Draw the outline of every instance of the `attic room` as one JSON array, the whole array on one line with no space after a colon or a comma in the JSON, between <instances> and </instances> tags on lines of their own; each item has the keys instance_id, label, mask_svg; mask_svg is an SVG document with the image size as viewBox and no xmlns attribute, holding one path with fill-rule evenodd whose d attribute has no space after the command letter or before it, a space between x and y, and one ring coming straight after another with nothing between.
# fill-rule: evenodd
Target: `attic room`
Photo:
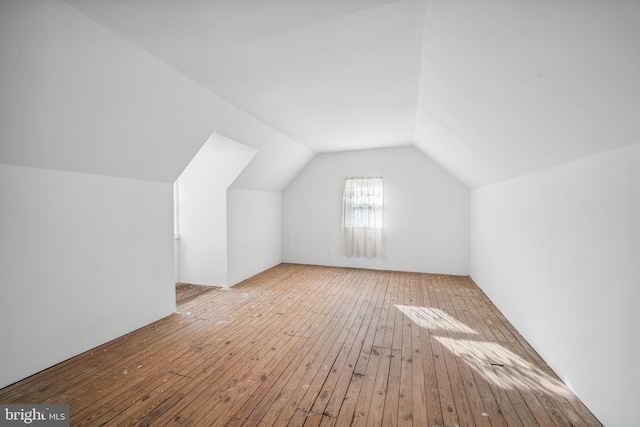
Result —
<instances>
[{"instance_id":1,"label":"attic room","mask_svg":"<svg viewBox=\"0 0 640 427\"><path fill-rule=\"evenodd\" d=\"M216 1L1 0L0 5L0 298L0 404L71 404L71 425L105 425L99 420L80 422L68 378L88 376L82 387L93 389L90 365L72 371L75 356L108 360L122 337L139 337L184 325L201 325L218 310L229 309L211 328L249 320L278 291L289 310L309 309L298 322L325 325L312 319L346 304L345 319L399 319L387 329L394 337L414 334L440 347L448 366L459 366L461 383L473 378L480 393L477 405L456 393L454 373L439 399L437 418L419 404L420 393L395 393L395 422L380 414L381 425L453 425L638 425L635 407L640 391L640 312L634 307L640 295L640 2L620 0L571 1L321 0ZM384 181L384 223L380 250L372 257L346 256L341 243L344 179L381 176ZM476 351L489 357L516 345L544 366L534 369L512 349L508 356L523 368L519 385L505 386L508 377L488 378L509 362L493 359L477 372L470 368ZM318 410L305 410L297 400L290 425L356 425L357 410L346 420L325 408ZM380 296L380 311L367 311L387 281L406 291L404 303ZM146 396L137 403L155 404L146 415L169 416L177 401ZM391 385L396 360L408 360L395 344L380 349ZM492 333L498 323L505 325L503 342L476 344L455 339ZM106 376L114 385L141 366L122 363ZM69 374L48 385L37 382L48 370L68 367ZM534 405L555 388L563 390L560 406ZM246 408L237 398L247 383L228 386L230 402ZM288 346L305 339L321 343L316 337L284 333ZM404 420L399 414L408 395L416 409ZM397 389L410 376L398 364ZM368 376L350 372L365 392ZM514 390L508 398L514 422L499 399ZM216 352L227 341L193 350ZM186 422L214 424L215 418L190 419ZM158 425L177 424L185 421L176 416ZM194 295L176 293L177 282ZM416 288L423 304L411 305ZM169 382L194 380L175 374ZM205 311L202 301L218 301ZM20 396L21 381L31 391ZM339 402L349 403L349 387Z\"/></svg>"}]
</instances>

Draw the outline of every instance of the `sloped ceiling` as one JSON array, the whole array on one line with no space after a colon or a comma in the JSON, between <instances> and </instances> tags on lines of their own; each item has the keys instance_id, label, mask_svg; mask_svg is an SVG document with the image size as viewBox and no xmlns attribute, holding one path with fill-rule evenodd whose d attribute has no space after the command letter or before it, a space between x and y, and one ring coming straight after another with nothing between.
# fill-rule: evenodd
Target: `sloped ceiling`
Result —
<instances>
[{"instance_id":1,"label":"sloped ceiling","mask_svg":"<svg viewBox=\"0 0 640 427\"><path fill-rule=\"evenodd\" d=\"M74 7L183 73L201 85L296 141L318 152L413 144L420 72L422 38L426 3L420 1L347 0L333 1L316 0L224 1L146 1L109 2L102 0L68 0Z\"/></svg>"},{"instance_id":2,"label":"sloped ceiling","mask_svg":"<svg viewBox=\"0 0 640 427\"><path fill-rule=\"evenodd\" d=\"M173 182L211 133L214 122L226 114L222 105L212 94L161 61L119 38L65 4L52 0L38 1L0 1L0 162L5 164L158 181Z\"/></svg>"},{"instance_id":3,"label":"sloped ceiling","mask_svg":"<svg viewBox=\"0 0 640 427\"><path fill-rule=\"evenodd\" d=\"M640 142L640 1L429 1L427 10L423 48L423 62L416 128L416 144L442 165L471 186L483 185L539 170L582 157Z\"/></svg>"},{"instance_id":4,"label":"sloped ceiling","mask_svg":"<svg viewBox=\"0 0 640 427\"><path fill-rule=\"evenodd\" d=\"M0 163L5 164L173 183L212 133L218 133L255 148L259 152L234 183L234 187L254 190L281 191L314 155L313 151L287 137L198 84L179 71L68 5L57 0L0 0L0 153Z\"/></svg>"},{"instance_id":5,"label":"sloped ceiling","mask_svg":"<svg viewBox=\"0 0 640 427\"><path fill-rule=\"evenodd\" d=\"M640 1L602 0L598 1L356 0L234 0L159 0L65 0L69 5L285 136L317 153L415 144L470 187L492 183L640 141Z\"/></svg>"}]
</instances>

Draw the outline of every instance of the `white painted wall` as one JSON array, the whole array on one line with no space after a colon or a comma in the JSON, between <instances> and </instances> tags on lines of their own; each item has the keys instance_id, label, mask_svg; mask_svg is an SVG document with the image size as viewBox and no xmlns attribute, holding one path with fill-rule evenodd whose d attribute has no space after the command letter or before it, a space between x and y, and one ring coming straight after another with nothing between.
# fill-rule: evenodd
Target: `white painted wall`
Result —
<instances>
[{"instance_id":1,"label":"white painted wall","mask_svg":"<svg viewBox=\"0 0 640 427\"><path fill-rule=\"evenodd\" d=\"M227 287L227 189L253 157L256 150L213 133L177 180L178 186L178 204L179 262L179 282Z\"/></svg>"},{"instance_id":2,"label":"white painted wall","mask_svg":"<svg viewBox=\"0 0 640 427\"><path fill-rule=\"evenodd\" d=\"M318 154L283 192L283 261L285 262L452 274L465 275L469 273L469 189L414 147L395 148L324 154ZM355 258L342 255L341 231L342 196L345 176L383 176L385 184L383 251L379 258Z\"/></svg>"},{"instance_id":3,"label":"white painted wall","mask_svg":"<svg viewBox=\"0 0 640 427\"><path fill-rule=\"evenodd\" d=\"M172 208L171 185L214 130L260 149L260 155L243 176L242 188L279 191L314 154L192 81L184 75L59 0L0 1L0 162L2 169L0 216L1 246L1 321L12 326L1 331L0 387L153 321L175 309L173 240L171 218ZM14 297L31 303L19 312ZM38 331L39 345L25 342ZM50 338L40 336L45 330Z\"/></svg>"},{"instance_id":4,"label":"white painted wall","mask_svg":"<svg viewBox=\"0 0 640 427\"><path fill-rule=\"evenodd\" d=\"M4 386L170 314L175 311L175 297L173 277L172 184L5 165L0 165L0 325L0 343L0 387Z\"/></svg>"},{"instance_id":5,"label":"white painted wall","mask_svg":"<svg viewBox=\"0 0 640 427\"><path fill-rule=\"evenodd\" d=\"M550 365L606 426L634 426L638 423L634 408L640 395L640 370L637 363L640 358L640 311L637 307L640 297L640 143L632 146L576 161L520 178L473 190L471 197L471 275L476 282Z\"/></svg>"},{"instance_id":6,"label":"white painted wall","mask_svg":"<svg viewBox=\"0 0 640 427\"><path fill-rule=\"evenodd\" d=\"M244 190L227 190L227 214L228 282L231 286L244 280L280 263L282 259L282 193Z\"/></svg>"}]
</instances>

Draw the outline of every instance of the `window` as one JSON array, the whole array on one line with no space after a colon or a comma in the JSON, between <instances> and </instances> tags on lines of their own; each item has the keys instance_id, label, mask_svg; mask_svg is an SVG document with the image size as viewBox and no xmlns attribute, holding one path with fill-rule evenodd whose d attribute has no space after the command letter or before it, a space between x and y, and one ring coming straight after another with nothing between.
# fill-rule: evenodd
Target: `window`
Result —
<instances>
[{"instance_id":1,"label":"window","mask_svg":"<svg viewBox=\"0 0 640 427\"><path fill-rule=\"evenodd\" d=\"M383 223L383 194L384 190L383 179L379 177L366 178L358 177L345 179L345 184L343 198L343 237L344 251L346 256L369 257L377 257L380 251Z\"/></svg>"}]
</instances>

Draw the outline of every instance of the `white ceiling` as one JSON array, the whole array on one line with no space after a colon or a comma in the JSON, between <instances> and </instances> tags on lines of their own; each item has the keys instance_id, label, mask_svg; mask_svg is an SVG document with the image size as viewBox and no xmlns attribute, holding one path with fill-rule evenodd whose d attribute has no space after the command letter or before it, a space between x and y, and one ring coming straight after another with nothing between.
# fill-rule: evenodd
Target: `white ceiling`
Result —
<instances>
[{"instance_id":1,"label":"white ceiling","mask_svg":"<svg viewBox=\"0 0 640 427\"><path fill-rule=\"evenodd\" d=\"M318 153L415 144L470 187L488 184L622 146L640 142L640 1L598 1L358 0L144 0L114 1L100 0L64 0L74 8L286 136Z\"/></svg>"}]
</instances>

